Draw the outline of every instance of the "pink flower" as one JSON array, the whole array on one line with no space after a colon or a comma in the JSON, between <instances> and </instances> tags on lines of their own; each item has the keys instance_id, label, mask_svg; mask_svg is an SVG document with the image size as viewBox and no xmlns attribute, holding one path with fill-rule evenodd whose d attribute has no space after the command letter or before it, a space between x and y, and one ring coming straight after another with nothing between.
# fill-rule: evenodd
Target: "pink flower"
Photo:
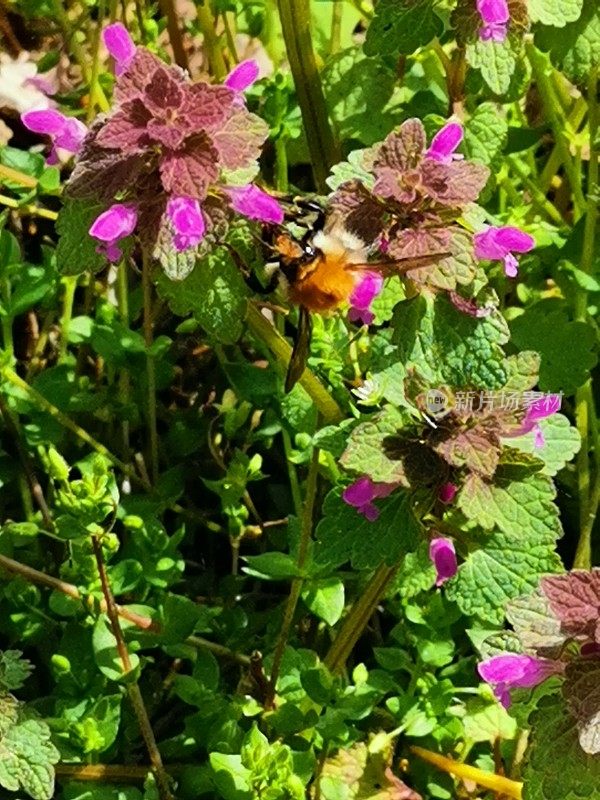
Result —
<instances>
[{"instance_id":1,"label":"pink flower","mask_svg":"<svg viewBox=\"0 0 600 800\"><path fill-rule=\"evenodd\" d=\"M137 49L129 33L123 24L119 22L116 22L107 26L103 32L103 41L108 51L115 61L115 73L118 77L125 71L134 57Z\"/></svg>"},{"instance_id":2,"label":"pink flower","mask_svg":"<svg viewBox=\"0 0 600 800\"><path fill-rule=\"evenodd\" d=\"M491 40L500 42L504 41L507 35L507 29L510 17L507 0L477 0L477 9L484 24L479 31L479 36L482 41L486 41Z\"/></svg>"},{"instance_id":3,"label":"pink flower","mask_svg":"<svg viewBox=\"0 0 600 800\"><path fill-rule=\"evenodd\" d=\"M175 248L180 251L196 246L204 236L206 228L205 221L198 200L190 197L174 197L168 200L167 213L175 230L173 240Z\"/></svg>"},{"instance_id":4,"label":"pink flower","mask_svg":"<svg viewBox=\"0 0 600 800\"><path fill-rule=\"evenodd\" d=\"M359 281L355 286L350 298L351 307L349 313L349 319L353 322L359 321L364 324L368 325L373 322L374 315L370 308L372 301L379 295L382 290L384 281L382 276L378 273L374 272L365 272Z\"/></svg>"},{"instance_id":5,"label":"pink flower","mask_svg":"<svg viewBox=\"0 0 600 800\"><path fill-rule=\"evenodd\" d=\"M256 61L252 59L248 59L237 65L227 76L224 81L224 85L237 93L241 93L251 86L257 80L259 73L259 67Z\"/></svg>"},{"instance_id":6,"label":"pink flower","mask_svg":"<svg viewBox=\"0 0 600 800\"><path fill-rule=\"evenodd\" d=\"M379 511L372 501L377 498L382 498L387 496L396 488L396 484L376 483L372 482L370 478L365 476L359 479L344 489L342 496L343 501L347 504L354 507L369 521L375 521L379 515Z\"/></svg>"},{"instance_id":7,"label":"pink flower","mask_svg":"<svg viewBox=\"0 0 600 800\"><path fill-rule=\"evenodd\" d=\"M442 503L447 504L452 503L458 491L458 487L454 484L450 482L445 482L440 488L438 492L438 498Z\"/></svg>"},{"instance_id":8,"label":"pink flower","mask_svg":"<svg viewBox=\"0 0 600 800\"><path fill-rule=\"evenodd\" d=\"M454 152L460 144L464 135L463 127L460 123L452 121L445 124L433 138L429 147L425 154L429 158L440 163L447 164L464 157Z\"/></svg>"},{"instance_id":9,"label":"pink flower","mask_svg":"<svg viewBox=\"0 0 600 800\"><path fill-rule=\"evenodd\" d=\"M536 246L533 237L517 228L508 226L501 227L489 226L484 230L474 235L475 254L478 259L503 260L507 277L516 277L518 270L518 262L512 252L523 253L528 252Z\"/></svg>"},{"instance_id":10,"label":"pink flower","mask_svg":"<svg viewBox=\"0 0 600 800\"><path fill-rule=\"evenodd\" d=\"M54 109L31 110L22 114L21 119L26 128L34 132L50 136L53 146L47 161L48 164L55 164L60 162L58 149L66 151L70 154L77 153L88 131L85 125L75 117L68 117Z\"/></svg>"},{"instance_id":11,"label":"pink flower","mask_svg":"<svg viewBox=\"0 0 600 800\"><path fill-rule=\"evenodd\" d=\"M457 560L454 545L450 539L439 537L431 540L429 550L429 556L436 570L436 580L435 584L438 588L457 573Z\"/></svg>"},{"instance_id":12,"label":"pink flower","mask_svg":"<svg viewBox=\"0 0 600 800\"><path fill-rule=\"evenodd\" d=\"M509 707L511 701L510 690L516 688L531 688L542 682L551 675L562 672L564 667L560 662L539 658L524 654L508 653L492 657L478 664L478 673L483 680L493 686L494 693L505 708Z\"/></svg>"},{"instance_id":13,"label":"pink flower","mask_svg":"<svg viewBox=\"0 0 600 800\"><path fill-rule=\"evenodd\" d=\"M522 423L518 430L510 435L519 436L534 431L534 447L539 448L544 446L545 440L541 429L539 425L539 420L543 419L559 411L561 406L562 395L558 394L549 394L535 401L528 407Z\"/></svg>"},{"instance_id":14,"label":"pink flower","mask_svg":"<svg viewBox=\"0 0 600 800\"><path fill-rule=\"evenodd\" d=\"M130 235L136 227L137 221L137 213L134 206L116 203L96 217L89 230L89 234L102 242L95 250L104 255L113 263L117 262L123 254L117 244L119 240Z\"/></svg>"},{"instance_id":15,"label":"pink flower","mask_svg":"<svg viewBox=\"0 0 600 800\"><path fill-rule=\"evenodd\" d=\"M241 187L229 187L225 189L231 200L234 210L250 219L255 219L265 223L282 224L284 217L283 209L277 200L253 184Z\"/></svg>"}]
</instances>

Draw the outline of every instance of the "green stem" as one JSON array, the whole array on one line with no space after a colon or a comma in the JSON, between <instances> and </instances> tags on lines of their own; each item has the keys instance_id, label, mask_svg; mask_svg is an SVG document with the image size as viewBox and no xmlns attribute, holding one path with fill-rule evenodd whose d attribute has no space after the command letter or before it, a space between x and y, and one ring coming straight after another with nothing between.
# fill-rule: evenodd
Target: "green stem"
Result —
<instances>
[{"instance_id":1,"label":"green stem","mask_svg":"<svg viewBox=\"0 0 600 800\"><path fill-rule=\"evenodd\" d=\"M334 0L332 11L332 18L329 51L331 55L335 55L341 48L341 31L344 5L342 0Z\"/></svg>"},{"instance_id":2,"label":"green stem","mask_svg":"<svg viewBox=\"0 0 600 800\"><path fill-rule=\"evenodd\" d=\"M539 211L543 213L554 223L560 227L563 227L565 223L560 213L545 195L531 179L527 167L521 162L519 158L513 155L509 155L506 160L510 167L517 175L521 180L531 197L532 203Z\"/></svg>"},{"instance_id":3,"label":"green stem","mask_svg":"<svg viewBox=\"0 0 600 800\"><path fill-rule=\"evenodd\" d=\"M146 366L148 401L147 407L150 462L150 471L152 483L156 483L158 476L158 456L159 452L158 445L157 422L156 387L155 358L150 352L153 342L152 301L152 281L151 276L152 264L150 256L144 251L143 258L142 280L143 288L143 331L145 344L147 349L146 358Z\"/></svg>"},{"instance_id":4,"label":"green stem","mask_svg":"<svg viewBox=\"0 0 600 800\"><path fill-rule=\"evenodd\" d=\"M319 461L319 449L314 447L306 484L306 493L301 522L301 530L296 562L297 569L301 572L305 565L312 533L314 508L316 496ZM284 612L282 624L275 649L270 678L270 696L267 700L267 704L271 705L275 695L277 682L285 649L289 636L294 616L301 592L304 580L303 578L294 578Z\"/></svg>"},{"instance_id":5,"label":"green stem","mask_svg":"<svg viewBox=\"0 0 600 800\"><path fill-rule=\"evenodd\" d=\"M555 145L549 156L537 182L540 190L546 194L550 186L560 167L561 157L558 146ZM572 131L576 132L579 128L585 117L587 112L587 104L583 97L579 97L574 103L567 122Z\"/></svg>"},{"instance_id":6,"label":"green stem","mask_svg":"<svg viewBox=\"0 0 600 800\"><path fill-rule=\"evenodd\" d=\"M179 25L178 14L174 4L173 0L159 0L160 9L167 22L167 27L169 35L169 39L173 50L175 61L181 68L189 71L189 63L183 40L182 34Z\"/></svg>"},{"instance_id":7,"label":"green stem","mask_svg":"<svg viewBox=\"0 0 600 800\"><path fill-rule=\"evenodd\" d=\"M576 220L582 215L586 204L582 189L580 176L577 172L570 152L568 140L565 135L565 120L561 112L562 108L555 94L551 79L552 68L547 58L538 51L532 43L528 43L526 48L546 117L552 129L561 160L570 183L573 198Z\"/></svg>"},{"instance_id":8,"label":"green stem","mask_svg":"<svg viewBox=\"0 0 600 800\"><path fill-rule=\"evenodd\" d=\"M310 28L310 13L309 0L278 0L279 13L288 57L304 125L315 183L318 191L324 194L327 190L326 180L332 166L339 161L341 157L329 121L326 104L313 50Z\"/></svg>"},{"instance_id":9,"label":"green stem","mask_svg":"<svg viewBox=\"0 0 600 800\"><path fill-rule=\"evenodd\" d=\"M289 189L288 171L287 145L285 136L281 135L275 140L276 170L276 184L277 190L283 193L287 193Z\"/></svg>"},{"instance_id":10,"label":"green stem","mask_svg":"<svg viewBox=\"0 0 600 800\"><path fill-rule=\"evenodd\" d=\"M222 14L222 18L226 37L227 45L233 64L238 64L240 60L238 55L233 31L230 20L230 14L225 10Z\"/></svg>"},{"instance_id":11,"label":"green stem","mask_svg":"<svg viewBox=\"0 0 600 800\"><path fill-rule=\"evenodd\" d=\"M121 260L118 267L116 291L119 314L122 323L129 328L128 274L127 269L127 264L125 260ZM119 401L124 408L129 404L130 396L130 377L128 369L125 367L120 371L119 378ZM128 419L123 418L121 423L122 429L122 440L124 457L128 460L130 453L130 428Z\"/></svg>"},{"instance_id":12,"label":"green stem","mask_svg":"<svg viewBox=\"0 0 600 800\"><path fill-rule=\"evenodd\" d=\"M300 517L302 509L302 501L301 492L295 465L290 458L292 447L289 433L284 426L282 429L282 436L290 486L294 508L295 515Z\"/></svg>"},{"instance_id":13,"label":"green stem","mask_svg":"<svg viewBox=\"0 0 600 800\"><path fill-rule=\"evenodd\" d=\"M227 68L224 60L219 41L215 31L215 20L209 4L209 0L205 0L202 4L196 6L198 24L204 37L204 44L212 72L217 81L222 82L227 74Z\"/></svg>"},{"instance_id":14,"label":"green stem","mask_svg":"<svg viewBox=\"0 0 600 800\"><path fill-rule=\"evenodd\" d=\"M92 67L90 79L90 100L87 112L87 121L90 123L94 115L94 109L96 105L100 106L99 95L101 87L98 81L99 63L99 56L101 36L101 30L104 23L104 19L106 10L105 5L105 0L99 0L98 5L97 23L95 28L93 40L93 46Z\"/></svg>"},{"instance_id":15,"label":"green stem","mask_svg":"<svg viewBox=\"0 0 600 800\"><path fill-rule=\"evenodd\" d=\"M38 184L38 180L37 179L18 170L0 163L0 177L18 184L27 188L36 188ZM18 207L18 204L14 207Z\"/></svg>"},{"instance_id":16,"label":"green stem","mask_svg":"<svg viewBox=\"0 0 600 800\"><path fill-rule=\"evenodd\" d=\"M595 482L593 491L591 485L589 447L589 429L597 430L592 382L591 378L584 386L579 388L576 394L576 422L582 441L581 447L578 457L578 475L580 535L573 566L590 570L592 562L591 536L598 503L598 485L600 478L600 467L599 454L594 446L595 472ZM587 203L582 252L580 267L586 274L592 274L594 263L596 231L598 216L599 155L597 145L599 118L597 97L598 81L598 67L591 69L588 84L589 163L587 181ZM582 288L577 294L575 304L575 318L579 321L587 321L588 293Z\"/></svg>"},{"instance_id":17,"label":"green stem","mask_svg":"<svg viewBox=\"0 0 600 800\"><path fill-rule=\"evenodd\" d=\"M325 665L333 672L341 672L344 668L347 660L364 630L398 568L398 565L388 566L384 564L377 568L359 598L354 604L345 619L331 647L324 660Z\"/></svg>"},{"instance_id":18,"label":"green stem","mask_svg":"<svg viewBox=\"0 0 600 800\"><path fill-rule=\"evenodd\" d=\"M62 306L62 311L59 324L60 324L59 361L63 360L67 352L70 322L72 318L73 312L74 299L78 281L77 276L67 276L63 278L64 292Z\"/></svg>"},{"instance_id":19,"label":"green stem","mask_svg":"<svg viewBox=\"0 0 600 800\"><path fill-rule=\"evenodd\" d=\"M58 213L45 208L41 208L33 204L23 204L17 200L0 194L0 204L19 211L27 215L36 216L54 221L58 218Z\"/></svg>"},{"instance_id":20,"label":"green stem","mask_svg":"<svg viewBox=\"0 0 600 800\"><path fill-rule=\"evenodd\" d=\"M251 330L259 339L263 341L275 357L278 365L285 371L293 350L285 339L280 335L274 327L250 301L247 305L246 320ZM337 404L317 378L307 367L299 381L315 404L325 424L335 424L343 419L343 413Z\"/></svg>"}]
</instances>

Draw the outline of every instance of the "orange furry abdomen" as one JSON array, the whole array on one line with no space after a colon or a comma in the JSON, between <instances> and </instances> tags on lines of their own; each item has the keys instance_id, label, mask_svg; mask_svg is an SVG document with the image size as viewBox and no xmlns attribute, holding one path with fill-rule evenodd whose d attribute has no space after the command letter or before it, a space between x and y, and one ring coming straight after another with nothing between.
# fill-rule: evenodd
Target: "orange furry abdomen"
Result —
<instances>
[{"instance_id":1,"label":"orange furry abdomen","mask_svg":"<svg viewBox=\"0 0 600 800\"><path fill-rule=\"evenodd\" d=\"M321 313L335 310L341 305L349 300L355 284L355 277L348 268L348 262L344 255L339 256L331 255L324 257L319 257L316 261L304 268L304 274L300 274L289 290L290 299L295 303L302 305L310 311Z\"/></svg>"}]
</instances>

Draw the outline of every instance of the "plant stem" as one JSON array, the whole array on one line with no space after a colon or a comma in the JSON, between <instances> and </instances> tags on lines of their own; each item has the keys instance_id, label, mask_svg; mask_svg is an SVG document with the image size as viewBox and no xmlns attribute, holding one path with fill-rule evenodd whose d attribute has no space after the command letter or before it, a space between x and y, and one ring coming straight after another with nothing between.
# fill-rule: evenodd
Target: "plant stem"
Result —
<instances>
[{"instance_id":1,"label":"plant stem","mask_svg":"<svg viewBox=\"0 0 600 800\"><path fill-rule=\"evenodd\" d=\"M312 169L317 190L324 194L327 190L326 180L332 166L340 160L341 156L330 125L324 96L319 74L317 69L310 31L310 11L309 0L278 0L279 14L288 57L302 116L310 154Z\"/></svg>"},{"instance_id":2,"label":"plant stem","mask_svg":"<svg viewBox=\"0 0 600 800\"><path fill-rule=\"evenodd\" d=\"M300 539L296 561L296 566L300 572L304 568L312 533L314 508L316 496L319 460L319 449L314 447L306 484L306 494L302 514ZM286 645L288 640L294 616L304 582L303 578L295 578L292 582L290 592L286 604L281 628L276 645L271 669L269 693L266 704L271 707L276 691L276 686Z\"/></svg>"},{"instance_id":3,"label":"plant stem","mask_svg":"<svg viewBox=\"0 0 600 800\"><path fill-rule=\"evenodd\" d=\"M595 407L591 377L586 384L576 391L576 422L582 441L577 463L579 504L580 534L574 561L575 568L590 569L592 564L591 536L597 509L597 489L600 476L600 460L598 452L594 448L595 470L595 479L594 498L591 494L590 462L589 453L589 434L590 426L597 427L595 416ZM597 139L599 120L597 96L598 82L598 68L594 67L591 71L588 82L588 99L589 163L587 181L587 202L582 253L580 268L587 274L592 274L595 251L596 228L598 219L599 164L598 159ZM579 289L575 302L575 320L586 321L588 299L586 289Z\"/></svg>"},{"instance_id":4,"label":"plant stem","mask_svg":"<svg viewBox=\"0 0 600 800\"><path fill-rule=\"evenodd\" d=\"M72 317L75 292L77 287L78 279L76 276L67 276L63 278L64 292L60 322L59 362L63 360L67 352L69 328Z\"/></svg>"},{"instance_id":5,"label":"plant stem","mask_svg":"<svg viewBox=\"0 0 600 800\"><path fill-rule=\"evenodd\" d=\"M343 0L334 0L333 4L331 29L329 51L331 55L335 55L341 48L341 29L344 7Z\"/></svg>"},{"instance_id":6,"label":"plant stem","mask_svg":"<svg viewBox=\"0 0 600 800\"><path fill-rule=\"evenodd\" d=\"M560 103L556 97L550 76L552 69L547 58L538 51L532 43L527 43L526 48L546 117L552 129L561 160L570 183L573 198L576 220L582 215L586 204L582 189L580 176L577 172L570 152L568 140L565 135L565 121L562 116Z\"/></svg>"},{"instance_id":7,"label":"plant stem","mask_svg":"<svg viewBox=\"0 0 600 800\"><path fill-rule=\"evenodd\" d=\"M128 273L127 270L127 264L125 260L121 260L118 266L116 288L118 309L121 322L127 327L129 327ZM119 383L118 387L120 403L124 406L128 405L130 397L130 376L127 368L124 366L119 375ZM130 427L129 420L123 417L121 422L123 453L124 459L129 460L130 454Z\"/></svg>"},{"instance_id":8,"label":"plant stem","mask_svg":"<svg viewBox=\"0 0 600 800\"><path fill-rule=\"evenodd\" d=\"M87 112L87 118L88 124L93 119L95 106L100 104L98 97L101 87L98 81L99 63L99 56L101 36L101 31L104 20L106 10L105 5L105 0L98 0L97 22L93 39L93 46L92 67L90 79L90 100Z\"/></svg>"},{"instance_id":9,"label":"plant stem","mask_svg":"<svg viewBox=\"0 0 600 800\"><path fill-rule=\"evenodd\" d=\"M21 204L18 200L0 194L0 204L13 209L21 211L32 216L36 216L54 221L58 218L58 213L48 209L42 208L32 204Z\"/></svg>"},{"instance_id":10,"label":"plant stem","mask_svg":"<svg viewBox=\"0 0 600 800\"><path fill-rule=\"evenodd\" d=\"M513 155L509 155L506 160L510 167L518 176L529 193L533 204L553 222L560 227L564 227L565 223L560 213L545 195L531 179L527 167L523 164L519 158Z\"/></svg>"},{"instance_id":11,"label":"plant stem","mask_svg":"<svg viewBox=\"0 0 600 800\"><path fill-rule=\"evenodd\" d=\"M27 188L36 188L38 184L38 180L37 179L11 167L1 164L0 165L0 177L18 184Z\"/></svg>"},{"instance_id":12,"label":"plant stem","mask_svg":"<svg viewBox=\"0 0 600 800\"><path fill-rule=\"evenodd\" d=\"M161 800L174 800L170 789L169 780L164 768L161 757L138 683L134 681L126 683L126 690L135 714L145 744L156 781L158 793ZM92 535L92 544L106 606L106 612L116 643L117 650L122 663L124 676L130 676L132 672L132 665L120 624L117 609L110 585L104 562L100 540L96 535Z\"/></svg>"},{"instance_id":13,"label":"plant stem","mask_svg":"<svg viewBox=\"0 0 600 800\"><path fill-rule=\"evenodd\" d=\"M354 603L324 660L325 665L333 672L339 672L343 670L347 660L358 640L362 634L380 600L397 570L399 565L389 566L384 564L377 568L358 600Z\"/></svg>"},{"instance_id":14,"label":"plant stem","mask_svg":"<svg viewBox=\"0 0 600 800\"><path fill-rule=\"evenodd\" d=\"M148 400L148 424L151 478L153 485L158 479L158 448L155 363L154 356L149 352L153 342L152 301L151 258L144 250L142 279L143 289L143 327L144 339L147 350L146 357L146 364Z\"/></svg>"},{"instance_id":15,"label":"plant stem","mask_svg":"<svg viewBox=\"0 0 600 800\"><path fill-rule=\"evenodd\" d=\"M561 160L559 148L555 145L549 156L537 182L540 189L544 194L548 191L553 179L556 175L560 166ZM574 131L578 130L587 112L587 104L583 97L579 97L575 102L568 118L568 126Z\"/></svg>"},{"instance_id":16,"label":"plant stem","mask_svg":"<svg viewBox=\"0 0 600 800\"><path fill-rule=\"evenodd\" d=\"M283 193L287 193L289 189L287 148L286 137L283 135L279 135L275 142L276 168L276 184L277 190Z\"/></svg>"},{"instance_id":17,"label":"plant stem","mask_svg":"<svg viewBox=\"0 0 600 800\"><path fill-rule=\"evenodd\" d=\"M55 770L57 777L71 780L97 782L115 782L120 783L132 781L144 781L151 770L151 766L120 764L83 764L79 765L57 764ZM170 774L176 774L183 769L183 765L165 765L165 770Z\"/></svg>"},{"instance_id":18,"label":"plant stem","mask_svg":"<svg viewBox=\"0 0 600 800\"><path fill-rule=\"evenodd\" d=\"M290 486L294 508L296 516L300 517L302 509L302 498L297 474L295 465L290 459L291 451L292 447L289 433L285 427L282 427L282 436Z\"/></svg>"},{"instance_id":19,"label":"plant stem","mask_svg":"<svg viewBox=\"0 0 600 800\"><path fill-rule=\"evenodd\" d=\"M522 788L523 784L500 775L488 772L453 760L436 753L417 746L411 746L410 750L420 758L441 770L464 780L469 780L494 792L498 795L502 795L519 800L522 796Z\"/></svg>"},{"instance_id":20,"label":"plant stem","mask_svg":"<svg viewBox=\"0 0 600 800\"><path fill-rule=\"evenodd\" d=\"M253 303L249 302L247 306L246 320L253 333L266 344L276 358L277 363L282 367L288 364L291 355L292 349L285 339L280 335L274 327L260 312ZM315 404L325 424L333 424L340 421L343 417L343 413L335 401L312 372L306 368L299 382L307 392Z\"/></svg>"},{"instance_id":21,"label":"plant stem","mask_svg":"<svg viewBox=\"0 0 600 800\"><path fill-rule=\"evenodd\" d=\"M238 64L240 60L237 51L233 30L230 21L230 14L225 10L222 14L222 18L226 37L227 45L233 64Z\"/></svg>"},{"instance_id":22,"label":"plant stem","mask_svg":"<svg viewBox=\"0 0 600 800\"><path fill-rule=\"evenodd\" d=\"M189 62L185 48L181 31L178 22L178 15L173 0L159 0L160 9L167 21L167 27L170 41L173 51L175 61L177 65L184 69L189 71Z\"/></svg>"},{"instance_id":23,"label":"plant stem","mask_svg":"<svg viewBox=\"0 0 600 800\"><path fill-rule=\"evenodd\" d=\"M218 38L215 31L215 20L210 7L209 0L205 0L201 5L196 5L197 18L200 29L204 37L204 45L213 74L217 81L222 82L227 74L227 70Z\"/></svg>"}]
</instances>

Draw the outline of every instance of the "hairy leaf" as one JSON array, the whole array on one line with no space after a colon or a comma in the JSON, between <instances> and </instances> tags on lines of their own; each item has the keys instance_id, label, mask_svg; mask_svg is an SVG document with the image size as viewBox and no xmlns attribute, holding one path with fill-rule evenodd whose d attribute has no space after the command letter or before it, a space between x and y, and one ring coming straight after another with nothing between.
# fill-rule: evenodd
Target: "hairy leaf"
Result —
<instances>
[{"instance_id":1,"label":"hairy leaf","mask_svg":"<svg viewBox=\"0 0 600 800\"><path fill-rule=\"evenodd\" d=\"M50 741L50 731L45 722L35 719L29 719L12 726L0 740L0 785L10 791L24 791L35 800L50 800L54 795L54 772L53 765L59 761L59 752Z\"/></svg>"},{"instance_id":2,"label":"hairy leaf","mask_svg":"<svg viewBox=\"0 0 600 800\"><path fill-rule=\"evenodd\" d=\"M579 741L583 750L592 755L600 755L600 659L596 653L589 656L576 658L567 665L565 675L565 681L562 688L563 694L571 713L575 717L579 734Z\"/></svg>"},{"instance_id":3,"label":"hairy leaf","mask_svg":"<svg viewBox=\"0 0 600 800\"><path fill-rule=\"evenodd\" d=\"M542 447L535 447L535 433L531 433L511 439L505 439L505 443L509 446L531 454L542 460L545 465L544 472L549 475L556 475L573 457L579 451L581 444L581 438L577 429L572 426L567 418L561 414L555 414L537 422L544 438L544 443Z\"/></svg>"},{"instance_id":4,"label":"hairy leaf","mask_svg":"<svg viewBox=\"0 0 600 800\"><path fill-rule=\"evenodd\" d=\"M444 25L434 10L434 4L429 0L380 0L376 8L376 14L368 28L365 49L366 55L385 55L396 53L411 54L418 48L429 43L435 37L441 35Z\"/></svg>"},{"instance_id":5,"label":"hairy leaf","mask_svg":"<svg viewBox=\"0 0 600 800\"><path fill-rule=\"evenodd\" d=\"M94 272L106 267L106 257L96 252L98 241L89 235L89 229L93 221L103 211L103 206L94 201L78 200L68 198L59 214L56 224L56 229L60 236L56 251L57 267L60 272L67 275L78 275L89 270Z\"/></svg>"},{"instance_id":6,"label":"hairy leaf","mask_svg":"<svg viewBox=\"0 0 600 800\"><path fill-rule=\"evenodd\" d=\"M546 25L563 28L567 23L576 21L579 17L581 13L583 5L583 0L528 0L528 11L532 22L539 22Z\"/></svg>"},{"instance_id":7,"label":"hairy leaf","mask_svg":"<svg viewBox=\"0 0 600 800\"><path fill-rule=\"evenodd\" d=\"M577 637L583 637L600 643L600 568L589 571L575 570L564 575L545 578L541 584L541 590L549 602L552 611L561 623L561 629L564 633Z\"/></svg>"}]
</instances>

